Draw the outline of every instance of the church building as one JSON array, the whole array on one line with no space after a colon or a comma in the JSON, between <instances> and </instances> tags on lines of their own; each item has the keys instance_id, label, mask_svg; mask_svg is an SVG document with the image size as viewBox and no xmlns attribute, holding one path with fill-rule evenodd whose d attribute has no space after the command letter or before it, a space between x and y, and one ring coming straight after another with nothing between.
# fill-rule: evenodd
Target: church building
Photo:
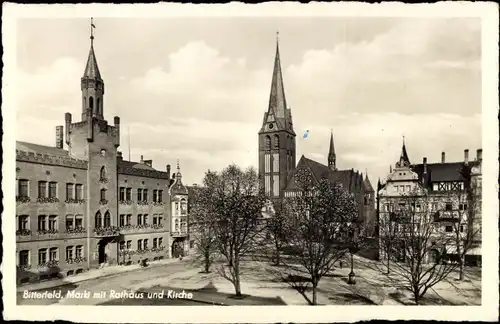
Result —
<instances>
[{"instance_id":1,"label":"church building","mask_svg":"<svg viewBox=\"0 0 500 324\"><path fill-rule=\"evenodd\" d=\"M81 118L74 120L71 113L65 113L65 124L56 127L55 147L17 141L16 146L16 238L17 284L72 275L110 264L121 264L126 265L147 260L152 261L168 258L179 253L179 249L187 250L187 188L183 185L179 164L176 173L171 177L169 164L164 171L154 169L152 160L126 161L118 149L120 145L120 117L114 117L112 126L105 118L105 84L99 70L94 49L94 38L91 33L90 49L86 66L81 81Z\"/></svg>"},{"instance_id":2,"label":"church building","mask_svg":"<svg viewBox=\"0 0 500 324\"><path fill-rule=\"evenodd\" d=\"M285 197L293 195L297 191L296 180L302 177L307 177L316 183L324 177L333 182L340 183L345 189L354 194L359 206L359 218L365 225L365 229L370 235L374 232L376 220L374 190L367 176L353 169L339 170L337 166L333 135L331 134L330 139L327 165L302 156L296 165L296 134L294 130L291 110L286 102L280 58L279 43L277 43L268 109L264 116L262 126L258 134L259 138L259 173L261 184L271 201L276 202Z\"/></svg>"}]
</instances>

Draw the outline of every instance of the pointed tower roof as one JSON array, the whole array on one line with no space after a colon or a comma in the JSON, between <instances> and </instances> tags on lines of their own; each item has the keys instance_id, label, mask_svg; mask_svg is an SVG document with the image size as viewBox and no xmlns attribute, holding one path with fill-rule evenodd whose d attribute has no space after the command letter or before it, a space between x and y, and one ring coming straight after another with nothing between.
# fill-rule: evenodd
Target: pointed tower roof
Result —
<instances>
[{"instance_id":1,"label":"pointed tower roof","mask_svg":"<svg viewBox=\"0 0 500 324\"><path fill-rule=\"evenodd\" d=\"M396 165L398 167L402 167L409 166L410 164L409 157L408 159L407 148L406 150L404 135L403 137L403 142L401 154L399 161Z\"/></svg>"},{"instance_id":2,"label":"pointed tower roof","mask_svg":"<svg viewBox=\"0 0 500 324\"><path fill-rule=\"evenodd\" d=\"M87 62L84 73L83 78L102 80L100 72L98 66L93 46L94 35L93 34L93 30L95 27L93 23L93 19L91 17L91 37L90 35L91 44L88 57Z\"/></svg>"},{"instance_id":3,"label":"pointed tower roof","mask_svg":"<svg viewBox=\"0 0 500 324\"><path fill-rule=\"evenodd\" d=\"M331 154L335 155L334 141L333 136L333 129L331 132L330 142L329 151L329 155Z\"/></svg>"},{"instance_id":4,"label":"pointed tower roof","mask_svg":"<svg viewBox=\"0 0 500 324\"><path fill-rule=\"evenodd\" d=\"M373 186L372 186L368 176L367 170L366 173L363 183L365 192L374 192Z\"/></svg>"},{"instance_id":5,"label":"pointed tower roof","mask_svg":"<svg viewBox=\"0 0 500 324\"><path fill-rule=\"evenodd\" d=\"M282 119L286 118L286 100L284 90L283 80L280 59L279 45L279 41L277 38L276 47L276 52L273 73L272 79L270 96L269 103L269 113L273 113L277 119Z\"/></svg>"},{"instance_id":6,"label":"pointed tower roof","mask_svg":"<svg viewBox=\"0 0 500 324\"><path fill-rule=\"evenodd\" d=\"M188 194L188 190L186 186L182 183L182 175L180 171L179 159L178 161L177 159L177 171L175 177L175 182L172 184L171 191L174 194Z\"/></svg>"}]
</instances>

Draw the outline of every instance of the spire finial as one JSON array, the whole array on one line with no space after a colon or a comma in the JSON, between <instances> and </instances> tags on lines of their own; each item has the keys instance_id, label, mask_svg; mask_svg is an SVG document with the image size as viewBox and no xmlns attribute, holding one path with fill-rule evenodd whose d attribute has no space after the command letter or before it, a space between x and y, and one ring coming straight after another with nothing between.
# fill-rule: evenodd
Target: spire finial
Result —
<instances>
[{"instance_id":1,"label":"spire finial","mask_svg":"<svg viewBox=\"0 0 500 324\"><path fill-rule=\"evenodd\" d=\"M405 145L405 136L404 135L402 136L403 140L403 145Z\"/></svg>"},{"instance_id":2,"label":"spire finial","mask_svg":"<svg viewBox=\"0 0 500 324\"><path fill-rule=\"evenodd\" d=\"M180 166L179 159L177 159L177 171L180 172Z\"/></svg>"},{"instance_id":3,"label":"spire finial","mask_svg":"<svg viewBox=\"0 0 500 324\"><path fill-rule=\"evenodd\" d=\"M93 22L93 17L91 17L90 22L90 35L91 45L93 45L94 36L93 31L95 27L95 26Z\"/></svg>"},{"instance_id":4,"label":"spire finial","mask_svg":"<svg viewBox=\"0 0 500 324\"><path fill-rule=\"evenodd\" d=\"M277 30L276 35L276 40L278 44L279 42L279 30Z\"/></svg>"}]
</instances>

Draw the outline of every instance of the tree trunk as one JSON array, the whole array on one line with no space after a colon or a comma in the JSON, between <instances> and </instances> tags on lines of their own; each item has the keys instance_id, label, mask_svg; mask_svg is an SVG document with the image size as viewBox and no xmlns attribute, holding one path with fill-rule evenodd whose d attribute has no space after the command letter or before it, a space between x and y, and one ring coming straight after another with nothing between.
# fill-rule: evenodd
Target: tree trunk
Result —
<instances>
[{"instance_id":1,"label":"tree trunk","mask_svg":"<svg viewBox=\"0 0 500 324\"><path fill-rule=\"evenodd\" d=\"M387 254L387 274L390 274L390 253L388 249Z\"/></svg>"},{"instance_id":2,"label":"tree trunk","mask_svg":"<svg viewBox=\"0 0 500 324\"><path fill-rule=\"evenodd\" d=\"M312 297L312 305L317 305L317 284L313 283L312 292L313 296Z\"/></svg>"},{"instance_id":3,"label":"tree trunk","mask_svg":"<svg viewBox=\"0 0 500 324\"><path fill-rule=\"evenodd\" d=\"M234 274L234 281L235 295L238 297L242 296L241 292L240 279L239 267L239 263L236 259L233 266Z\"/></svg>"},{"instance_id":4,"label":"tree trunk","mask_svg":"<svg viewBox=\"0 0 500 324\"><path fill-rule=\"evenodd\" d=\"M276 256L275 265L279 266L280 264L280 254L279 247L277 247L276 252Z\"/></svg>"},{"instance_id":5,"label":"tree trunk","mask_svg":"<svg viewBox=\"0 0 500 324\"><path fill-rule=\"evenodd\" d=\"M459 265L459 280L464 280L464 271L465 259L463 255L461 258L460 256Z\"/></svg>"}]
</instances>

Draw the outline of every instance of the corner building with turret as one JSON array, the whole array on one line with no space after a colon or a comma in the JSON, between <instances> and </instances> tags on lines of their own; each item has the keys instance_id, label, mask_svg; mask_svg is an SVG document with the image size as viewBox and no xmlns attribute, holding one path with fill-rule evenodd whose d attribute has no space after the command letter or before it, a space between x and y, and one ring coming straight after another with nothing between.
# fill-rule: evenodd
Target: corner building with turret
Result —
<instances>
[{"instance_id":1,"label":"corner building with turret","mask_svg":"<svg viewBox=\"0 0 500 324\"><path fill-rule=\"evenodd\" d=\"M265 113L261 128L258 134L259 138L259 172L260 184L271 202L275 204L285 197L293 196L298 190L297 182L306 177L316 183L324 177L333 183L339 183L348 191L354 194L359 207L359 221L364 224L364 230L368 236L374 235L376 222L375 192L367 176L353 169L341 170L337 168L336 156L332 131L330 139L327 165L302 156L296 165L296 134L294 130L291 110L286 101L280 56L279 43L277 42L268 108Z\"/></svg>"},{"instance_id":2,"label":"corner building with turret","mask_svg":"<svg viewBox=\"0 0 500 324\"><path fill-rule=\"evenodd\" d=\"M59 277L75 275L90 269L112 264L133 264L145 259L151 261L164 259L187 252L187 209L187 188L183 185L179 163L177 163L177 172L171 177L169 164L164 171L153 169L152 160L126 161L118 149L120 145L120 117L114 117L112 126L104 117L104 108L105 83L99 71L91 35L91 44L87 62L81 82L82 108L79 120L75 121L70 113L65 113L65 125L56 127L55 147L23 142L16 142L16 238L17 284ZM172 213L176 218L172 224Z\"/></svg>"}]
</instances>

